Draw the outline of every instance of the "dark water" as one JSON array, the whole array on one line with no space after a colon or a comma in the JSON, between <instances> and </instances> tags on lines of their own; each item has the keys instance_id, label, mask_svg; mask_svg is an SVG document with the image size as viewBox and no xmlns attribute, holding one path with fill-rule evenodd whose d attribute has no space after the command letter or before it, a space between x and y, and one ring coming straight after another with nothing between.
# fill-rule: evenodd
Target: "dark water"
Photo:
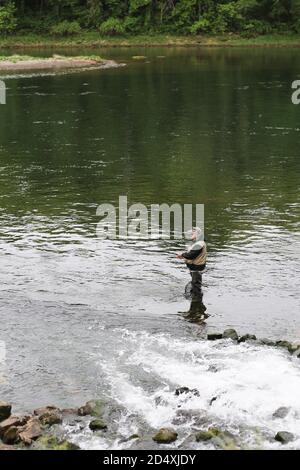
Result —
<instances>
[{"instance_id":1,"label":"dark water","mask_svg":"<svg viewBox=\"0 0 300 470\"><path fill-rule=\"evenodd\" d=\"M120 437L142 429L151 429L172 424L178 405L174 397L174 387L185 385L201 389L201 398L188 399L181 407L203 409L217 392L224 396L207 419L210 424L230 423L233 430L240 429L242 424L261 428L267 438L273 425L271 417L274 409L284 405L292 407L293 413L284 426L300 435L299 366L283 352L259 347L208 344L201 340L208 332L233 327L242 333L249 332L261 337L300 339L299 292L299 182L300 107L291 103L291 82L300 78L300 54L298 50L204 49L153 49L146 50L124 49L101 50L100 55L127 63L123 68L56 75L4 75L8 91L7 104L0 107L0 243L1 265L0 344L6 347L6 358L3 363L2 395L22 410L49 403L69 406L103 394L115 399L127 410L120 423ZM102 241L96 238L96 207L103 202L117 204L119 195L127 195L130 204L139 202L149 206L155 203L205 204L205 234L209 248L208 268L204 278L203 301L211 318L202 326L186 320L180 312L189 310L189 303L182 294L189 275L174 254L185 246L179 241ZM117 446L118 437L96 440L88 434L76 438L87 447ZM133 55L146 55L144 60L132 60ZM291 386L288 394L285 384L288 379ZM253 444L253 438L247 434L246 441ZM221 372L212 373L212 366Z\"/></svg>"}]
</instances>

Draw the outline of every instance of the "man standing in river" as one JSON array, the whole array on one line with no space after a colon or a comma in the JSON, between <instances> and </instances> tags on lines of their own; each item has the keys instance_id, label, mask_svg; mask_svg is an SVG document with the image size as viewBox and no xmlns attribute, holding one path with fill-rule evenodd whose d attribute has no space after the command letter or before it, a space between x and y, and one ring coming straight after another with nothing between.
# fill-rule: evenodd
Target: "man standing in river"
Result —
<instances>
[{"instance_id":1,"label":"man standing in river","mask_svg":"<svg viewBox=\"0 0 300 470\"><path fill-rule=\"evenodd\" d=\"M187 251L177 254L177 258L184 260L186 264L190 271L192 278L192 293L196 295L198 291L201 294L202 280L202 273L205 269L206 263L207 250L205 241L201 239L202 232L199 227L193 227L191 235L192 244Z\"/></svg>"}]
</instances>

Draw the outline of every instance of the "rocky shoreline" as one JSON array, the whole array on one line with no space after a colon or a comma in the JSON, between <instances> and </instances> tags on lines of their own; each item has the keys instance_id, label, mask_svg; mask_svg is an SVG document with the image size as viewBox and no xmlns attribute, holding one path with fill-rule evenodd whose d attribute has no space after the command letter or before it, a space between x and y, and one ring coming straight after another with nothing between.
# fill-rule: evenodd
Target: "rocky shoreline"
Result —
<instances>
[{"instance_id":1,"label":"rocky shoreline","mask_svg":"<svg viewBox=\"0 0 300 470\"><path fill-rule=\"evenodd\" d=\"M129 447L134 444L136 448L146 449L154 445L163 445L173 444L181 439L180 430L176 429L176 422L172 423L173 428L163 428L144 435L134 434L121 438L115 430L116 423L123 412L119 406L105 399L95 399L78 408L62 409L55 406L48 406L36 409L28 415L17 416L12 414L12 404L0 401L0 450L81 450L78 445L70 440L65 428L77 428L100 437L111 431L118 437L119 443L127 443ZM225 429L204 425L197 429L191 429L189 437L185 439L185 445L199 443L208 444L211 448L227 450L237 450L245 448L238 437ZM227 340L239 344L247 342L272 347L284 348L295 357L300 358L300 344L286 341L273 341L266 339L257 339L255 335L247 335L239 336L234 329L228 329L221 333L209 333L206 340L213 341ZM273 441L283 444L288 444L297 438L291 433L281 429L274 431ZM200 396L200 391L183 386L178 388L174 391L175 397L190 396ZM291 409L282 406L273 412L274 426L276 428L276 420L285 418L289 413ZM208 406L212 405L219 397L212 397Z\"/></svg>"}]
</instances>

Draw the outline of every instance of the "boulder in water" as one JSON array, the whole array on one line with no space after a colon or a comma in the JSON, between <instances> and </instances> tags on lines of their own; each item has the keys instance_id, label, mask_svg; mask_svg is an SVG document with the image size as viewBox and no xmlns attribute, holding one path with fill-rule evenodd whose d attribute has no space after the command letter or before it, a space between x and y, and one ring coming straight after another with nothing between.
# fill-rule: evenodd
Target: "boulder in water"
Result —
<instances>
[{"instance_id":1,"label":"boulder in water","mask_svg":"<svg viewBox=\"0 0 300 470\"><path fill-rule=\"evenodd\" d=\"M282 443L282 444L286 444L294 440L294 436L292 433L284 431L281 431L277 433L275 437L275 440Z\"/></svg>"},{"instance_id":2,"label":"boulder in water","mask_svg":"<svg viewBox=\"0 0 300 470\"><path fill-rule=\"evenodd\" d=\"M241 336L238 341L240 343L242 343L248 341L256 341L257 339L255 335L247 334L242 336Z\"/></svg>"},{"instance_id":3,"label":"boulder in water","mask_svg":"<svg viewBox=\"0 0 300 470\"><path fill-rule=\"evenodd\" d=\"M7 419L1 422L0 425L0 436L1 438L10 427L19 427L24 426L29 419L31 417L27 416L20 417L14 416L12 416Z\"/></svg>"},{"instance_id":4,"label":"boulder in water","mask_svg":"<svg viewBox=\"0 0 300 470\"><path fill-rule=\"evenodd\" d=\"M10 417L11 413L12 406L8 403L6 402L0 401L0 422L5 420Z\"/></svg>"},{"instance_id":5,"label":"boulder in water","mask_svg":"<svg viewBox=\"0 0 300 470\"><path fill-rule=\"evenodd\" d=\"M88 416L88 415L96 417L101 417L103 413L103 408L104 404L102 400L92 400L88 402L83 406L78 409L78 415L81 416Z\"/></svg>"},{"instance_id":6,"label":"boulder in water","mask_svg":"<svg viewBox=\"0 0 300 470\"><path fill-rule=\"evenodd\" d=\"M175 395L178 396L184 394L192 394L196 396L198 396L200 395L198 390L196 389L190 389L187 387L180 387L175 390Z\"/></svg>"},{"instance_id":7,"label":"boulder in water","mask_svg":"<svg viewBox=\"0 0 300 470\"><path fill-rule=\"evenodd\" d=\"M76 450L80 450L80 447L66 440L62 440L53 435L46 435L41 437L36 441L34 445L34 449L39 450L46 450L61 451Z\"/></svg>"},{"instance_id":8,"label":"boulder in water","mask_svg":"<svg viewBox=\"0 0 300 470\"><path fill-rule=\"evenodd\" d=\"M230 339L234 341L237 341L239 338L237 333L235 329L226 329L223 333L222 338L225 339Z\"/></svg>"},{"instance_id":9,"label":"boulder in water","mask_svg":"<svg viewBox=\"0 0 300 470\"><path fill-rule=\"evenodd\" d=\"M289 351L292 346L292 344L290 342L281 340L276 342L276 346L288 349Z\"/></svg>"},{"instance_id":10,"label":"boulder in water","mask_svg":"<svg viewBox=\"0 0 300 470\"><path fill-rule=\"evenodd\" d=\"M93 419L89 424L89 426L90 430L94 431L101 430L105 430L107 429L107 425L103 420L99 419Z\"/></svg>"},{"instance_id":11,"label":"boulder in water","mask_svg":"<svg viewBox=\"0 0 300 470\"><path fill-rule=\"evenodd\" d=\"M61 424L62 422L62 415L60 410L56 407L52 406L47 406L49 407L41 408L34 410L34 414L37 415L39 420L43 426L51 426L55 424Z\"/></svg>"},{"instance_id":12,"label":"boulder in water","mask_svg":"<svg viewBox=\"0 0 300 470\"><path fill-rule=\"evenodd\" d=\"M171 443L177 440L178 434L178 433L171 429L166 428L162 428L153 436L153 440L159 444L166 444Z\"/></svg>"},{"instance_id":13,"label":"boulder in water","mask_svg":"<svg viewBox=\"0 0 300 470\"><path fill-rule=\"evenodd\" d=\"M211 333L207 335L207 340L213 341L215 340L219 340L223 338L223 337L222 333Z\"/></svg>"}]
</instances>

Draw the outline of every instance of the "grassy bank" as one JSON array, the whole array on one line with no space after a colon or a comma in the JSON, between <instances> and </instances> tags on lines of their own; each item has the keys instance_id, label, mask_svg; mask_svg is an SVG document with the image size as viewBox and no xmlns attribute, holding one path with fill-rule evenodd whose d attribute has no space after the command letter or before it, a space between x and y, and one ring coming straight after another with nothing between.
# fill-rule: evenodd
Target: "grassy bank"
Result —
<instances>
[{"instance_id":1,"label":"grassy bank","mask_svg":"<svg viewBox=\"0 0 300 470\"><path fill-rule=\"evenodd\" d=\"M300 34L286 35L269 35L247 38L231 34L220 36L183 36L161 35L120 36L110 37L102 37L96 32L85 32L78 35L67 38L61 38L31 34L32 35L19 35L3 37L0 38L0 48L51 47L132 47L170 46L193 47L197 46L216 47L300 47Z\"/></svg>"}]
</instances>

